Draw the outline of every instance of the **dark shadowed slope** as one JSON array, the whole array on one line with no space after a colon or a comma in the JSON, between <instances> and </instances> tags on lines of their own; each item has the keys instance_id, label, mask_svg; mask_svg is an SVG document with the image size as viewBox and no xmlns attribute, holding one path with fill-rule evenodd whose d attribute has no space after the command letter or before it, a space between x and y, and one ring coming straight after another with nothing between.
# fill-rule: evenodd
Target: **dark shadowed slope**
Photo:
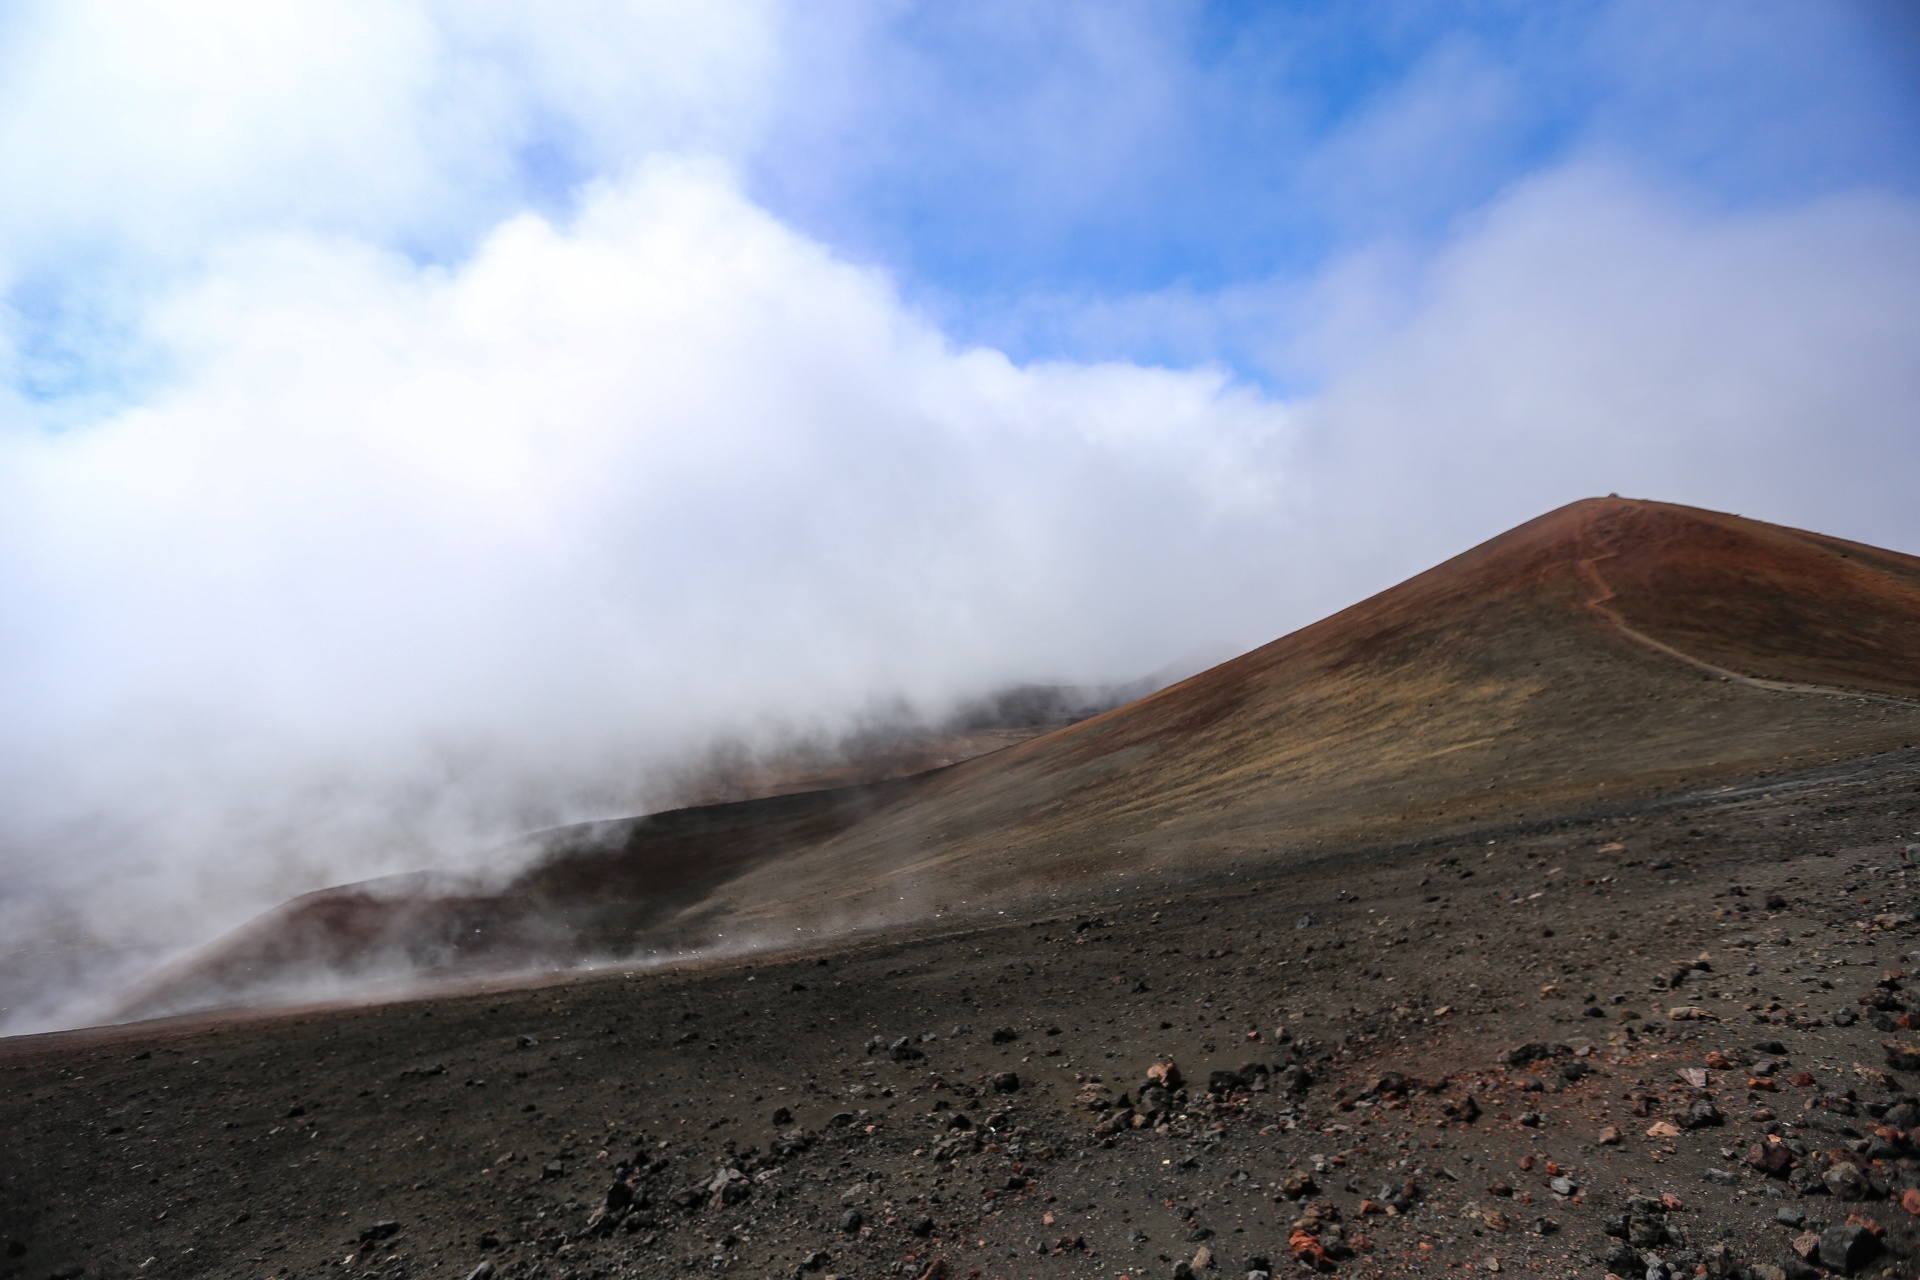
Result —
<instances>
[{"instance_id":1,"label":"dark shadowed slope","mask_svg":"<svg viewBox=\"0 0 1920 1280\"><path fill-rule=\"evenodd\" d=\"M402 957L430 972L457 973L516 964L790 942L835 929L943 916L1175 866L1280 861L1552 816L1665 788L1920 742L1920 669L1920 559L1689 508L1619 499L1586 500L1543 516L1330 618L1140 701L996 753L898 782L696 810L546 836L544 861L497 895L410 900L342 928L323 907L352 888L309 897L145 992L129 1012L190 1007L359 953ZM1875 700L1744 684L1736 675L1875 693ZM265 944L290 933L315 939L292 953Z\"/></svg>"}]
</instances>

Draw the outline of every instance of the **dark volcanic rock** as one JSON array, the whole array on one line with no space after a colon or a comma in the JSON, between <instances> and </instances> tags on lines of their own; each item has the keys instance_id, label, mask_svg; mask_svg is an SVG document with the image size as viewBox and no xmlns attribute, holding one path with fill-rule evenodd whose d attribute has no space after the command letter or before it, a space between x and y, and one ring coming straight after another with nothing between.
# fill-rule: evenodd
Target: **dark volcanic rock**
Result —
<instances>
[{"instance_id":1,"label":"dark volcanic rock","mask_svg":"<svg viewBox=\"0 0 1920 1280\"><path fill-rule=\"evenodd\" d=\"M1823 1266L1849 1275L1879 1252L1879 1243L1867 1227L1856 1224L1846 1224L1830 1228L1821 1234L1818 1245L1818 1259Z\"/></svg>"}]
</instances>

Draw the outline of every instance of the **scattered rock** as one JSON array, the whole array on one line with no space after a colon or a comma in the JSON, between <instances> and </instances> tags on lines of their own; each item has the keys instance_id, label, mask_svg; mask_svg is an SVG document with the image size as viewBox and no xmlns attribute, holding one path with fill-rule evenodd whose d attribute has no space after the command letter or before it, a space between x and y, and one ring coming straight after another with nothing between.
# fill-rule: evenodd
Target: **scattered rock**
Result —
<instances>
[{"instance_id":1,"label":"scattered rock","mask_svg":"<svg viewBox=\"0 0 1920 1280\"><path fill-rule=\"evenodd\" d=\"M1780 1177L1785 1175L1795 1162L1793 1152L1776 1138L1770 1138L1764 1142L1753 1145L1747 1152L1746 1161L1749 1166L1768 1176Z\"/></svg>"},{"instance_id":2,"label":"scattered rock","mask_svg":"<svg viewBox=\"0 0 1920 1280\"><path fill-rule=\"evenodd\" d=\"M1719 1021L1719 1016L1697 1006L1674 1006L1669 1009L1668 1018L1672 1021Z\"/></svg>"},{"instance_id":3,"label":"scattered rock","mask_svg":"<svg viewBox=\"0 0 1920 1280\"><path fill-rule=\"evenodd\" d=\"M1281 1183L1280 1192L1284 1199L1293 1200L1317 1193L1318 1188L1311 1174L1303 1170L1294 1169L1288 1172Z\"/></svg>"},{"instance_id":4,"label":"scattered rock","mask_svg":"<svg viewBox=\"0 0 1920 1280\"><path fill-rule=\"evenodd\" d=\"M1822 1180L1828 1191L1835 1199L1847 1202L1861 1201L1870 1198L1873 1193L1872 1184L1863 1172L1850 1163L1837 1160L1822 1176Z\"/></svg>"},{"instance_id":5,"label":"scattered rock","mask_svg":"<svg viewBox=\"0 0 1920 1280\"><path fill-rule=\"evenodd\" d=\"M1827 1229L1818 1237L1817 1250L1820 1264L1844 1274L1850 1274L1879 1251L1879 1242L1867 1227L1857 1224L1845 1224Z\"/></svg>"},{"instance_id":6,"label":"scattered rock","mask_svg":"<svg viewBox=\"0 0 1920 1280\"><path fill-rule=\"evenodd\" d=\"M1549 1045L1545 1043L1534 1042L1519 1046L1508 1051L1505 1057L1506 1064L1510 1067L1519 1067L1558 1056L1572 1056L1572 1050L1569 1046L1561 1044Z\"/></svg>"},{"instance_id":7,"label":"scattered rock","mask_svg":"<svg viewBox=\"0 0 1920 1280\"><path fill-rule=\"evenodd\" d=\"M1684 1128L1691 1129L1718 1126L1724 1122L1724 1117L1710 1101L1698 1100L1691 1105L1679 1122Z\"/></svg>"},{"instance_id":8,"label":"scattered rock","mask_svg":"<svg viewBox=\"0 0 1920 1280\"><path fill-rule=\"evenodd\" d=\"M1010 1043L1018 1040L1020 1034L1016 1028L1003 1026L995 1029L991 1034L991 1041L996 1044Z\"/></svg>"},{"instance_id":9,"label":"scattered rock","mask_svg":"<svg viewBox=\"0 0 1920 1280\"><path fill-rule=\"evenodd\" d=\"M1890 1040L1881 1042L1889 1069L1900 1071L1920 1071L1920 1047L1907 1046L1895 1041Z\"/></svg>"}]
</instances>

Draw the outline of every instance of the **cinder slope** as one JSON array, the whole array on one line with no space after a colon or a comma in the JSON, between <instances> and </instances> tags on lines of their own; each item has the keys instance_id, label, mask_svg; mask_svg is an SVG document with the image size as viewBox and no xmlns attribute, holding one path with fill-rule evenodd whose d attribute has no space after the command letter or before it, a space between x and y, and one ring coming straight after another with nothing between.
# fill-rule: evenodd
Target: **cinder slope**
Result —
<instances>
[{"instance_id":1,"label":"cinder slope","mask_svg":"<svg viewBox=\"0 0 1920 1280\"><path fill-rule=\"evenodd\" d=\"M1708 663L1755 678L1920 698L1920 559L1861 544L1731 516L1654 503L1614 504L1593 513L1585 540L1596 552L1588 563L1614 595L1605 602L1628 627Z\"/></svg>"},{"instance_id":2,"label":"cinder slope","mask_svg":"<svg viewBox=\"0 0 1920 1280\"><path fill-rule=\"evenodd\" d=\"M1578 502L1530 522L1347 610L1148 698L1032 742L932 775L923 794L795 860L765 865L728 887L731 926L788 916L810 902L860 918L893 902L950 904L1185 861L1234 861L1412 839L1494 823L1545 818L1597 802L1804 761L1862 754L1920 740L1920 707L1742 685L1656 646L1695 644L1732 669L1920 697L1920 559L1670 504L1603 499Z\"/></svg>"},{"instance_id":3,"label":"cinder slope","mask_svg":"<svg viewBox=\"0 0 1920 1280\"><path fill-rule=\"evenodd\" d=\"M437 972L803 940L834 929L951 915L1038 894L1081 893L1105 880L1168 867L1278 861L1547 817L1672 787L1920 742L1920 681L1920 559L1718 514L1658 503L1599 498L1553 511L1336 615L1140 701L999 752L909 779L548 834L546 860L495 897L411 904L369 929L340 930L322 921L322 894L305 910L308 964L335 967L366 948L412 955ZM244 931L140 998L129 1012L189 1007L269 976L258 931ZM1876 700L1746 684L1732 674L1876 693ZM462 949L436 948L456 916Z\"/></svg>"}]
</instances>

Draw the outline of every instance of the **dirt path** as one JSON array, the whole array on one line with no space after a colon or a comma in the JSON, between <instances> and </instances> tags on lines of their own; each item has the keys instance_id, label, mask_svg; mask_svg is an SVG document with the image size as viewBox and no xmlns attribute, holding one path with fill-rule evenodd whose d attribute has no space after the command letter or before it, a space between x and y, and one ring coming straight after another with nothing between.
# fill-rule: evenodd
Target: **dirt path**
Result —
<instances>
[{"instance_id":1,"label":"dirt path","mask_svg":"<svg viewBox=\"0 0 1920 1280\"><path fill-rule=\"evenodd\" d=\"M1616 557L1618 553L1610 548L1577 561L1580 572L1591 580L1598 593L1583 602L1589 609L1603 618L1606 624L1637 643L1730 682L1765 691L1853 699L1908 708L1920 708L1920 701L1802 683L1772 681L1750 676L1713 664L1646 634L1628 624L1618 611L1608 607L1606 603L1618 595L1598 570L1598 561ZM1590 531L1588 539L1599 541Z\"/></svg>"}]
</instances>

